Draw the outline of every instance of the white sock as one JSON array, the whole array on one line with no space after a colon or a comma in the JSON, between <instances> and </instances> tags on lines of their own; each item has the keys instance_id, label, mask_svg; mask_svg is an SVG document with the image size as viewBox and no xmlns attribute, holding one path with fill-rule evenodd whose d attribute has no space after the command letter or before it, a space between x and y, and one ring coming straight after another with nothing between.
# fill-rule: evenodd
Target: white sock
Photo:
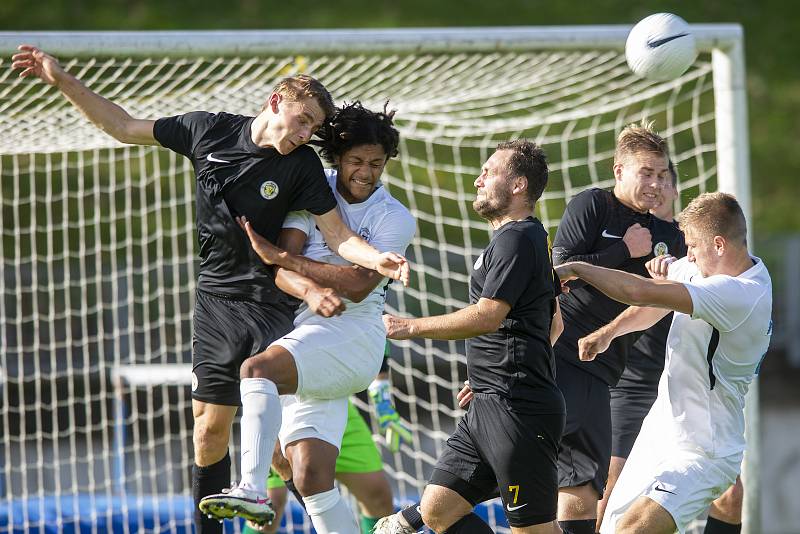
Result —
<instances>
[{"instance_id":1,"label":"white sock","mask_svg":"<svg viewBox=\"0 0 800 534\"><path fill-rule=\"evenodd\" d=\"M342 499L338 488L334 488L328 491L303 498L308 513L311 518L314 528L318 534L360 534L360 529L356 522L353 514L346 502Z\"/></svg>"},{"instance_id":2,"label":"white sock","mask_svg":"<svg viewBox=\"0 0 800 534\"><path fill-rule=\"evenodd\" d=\"M240 487L263 495L267 493L266 483L276 442L281 425L281 404L276 385L267 378L243 378L240 383L242 414L240 423L241 441L241 478Z\"/></svg>"}]
</instances>

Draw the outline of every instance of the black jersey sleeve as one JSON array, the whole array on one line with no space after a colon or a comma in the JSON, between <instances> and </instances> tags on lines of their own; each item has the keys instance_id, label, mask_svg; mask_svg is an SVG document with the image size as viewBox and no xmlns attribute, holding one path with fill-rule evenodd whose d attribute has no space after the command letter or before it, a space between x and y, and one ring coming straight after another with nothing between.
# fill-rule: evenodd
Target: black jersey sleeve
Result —
<instances>
[{"instance_id":1,"label":"black jersey sleeve","mask_svg":"<svg viewBox=\"0 0 800 534\"><path fill-rule=\"evenodd\" d=\"M504 301L513 307L531 281L531 273L540 272L535 263L546 259L546 252L539 250L519 231L506 231L497 236L488 252L488 257L484 257L484 261L487 267L487 273L481 294L482 298L496 299Z\"/></svg>"},{"instance_id":2,"label":"black jersey sleeve","mask_svg":"<svg viewBox=\"0 0 800 534\"><path fill-rule=\"evenodd\" d=\"M216 116L210 113L201 111L197 111L180 115L161 118L156 121L153 132L155 138L162 146L185 156L191 157L198 142L202 136L212 125Z\"/></svg>"},{"instance_id":3,"label":"black jersey sleeve","mask_svg":"<svg viewBox=\"0 0 800 534\"><path fill-rule=\"evenodd\" d=\"M629 250L622 239L603 250L593 250L597 237L604 228L606 213L606 206L602 196L604 191L593 189L581 193L573 198L568 204L557 230L553 246L553 263L557 265L571 261L582 261L596 265L611 268L615 268L630 258Z\"/></svg>"},{"instance_id":4,"label":"black jersey sleeve","mask_svg":"<svg viewBox=\"0 0 800 534\"><path fill-rule=\"evenodd\" d=\"M326 178L322 164L313 149L307 146L303 146L296 149L300 158L299 166L298 187L292 201L291 211L306 210L315 215L324 214L337 207L336 200Z\"/></svg>"}]
</instances>

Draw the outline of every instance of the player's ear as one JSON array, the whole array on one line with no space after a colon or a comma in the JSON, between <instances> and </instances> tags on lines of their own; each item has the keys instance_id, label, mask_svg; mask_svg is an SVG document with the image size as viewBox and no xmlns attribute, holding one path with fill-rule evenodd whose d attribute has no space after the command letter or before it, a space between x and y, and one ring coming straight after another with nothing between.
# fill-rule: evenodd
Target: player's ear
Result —
<instances>
[{"instance_id":1,"label":"player's ear","mask_svg":"<svg viewBox=\"0 0 800 534\"><path fill-rule=\"evenodd\" d=\"M514 179L513 194L518 194L523 193L527 190L528 186L528 179L524 176L520 176Z\"/></svg>"},{"instance_id":2,"label":"player's ear","mask_svg":"<svg viewBox=\"0 0 800 534\"><path fill-rule=\"evenodd\" d=\"M613 164L613 173L616 181L620 181L622 177L623 165L623 164L618 162Z\"/></svg>"},{"instance_id":3,"label":"player's ear","mask_svg":"<svg viewBox=\"0 0 800 534\"><path fill-rule=\"evenodd\" d=\"M268 104L271 111L275 114L277 114L279 110L278 109L279 104L283 101L283 96L279 93L272 93L268 100Z\"/></svg>"},{"instance_id":4,"label":"player's ear","mask_svg":"<svg viewBox=\"0 0 800 534\"><path fill-rule=\"evenodd\" d=\"M726 246L726 241L724 237L720 236L716 236L713 238L713 242L717 255L720 256L724 253Z\"/></svg>"}]
</instances>

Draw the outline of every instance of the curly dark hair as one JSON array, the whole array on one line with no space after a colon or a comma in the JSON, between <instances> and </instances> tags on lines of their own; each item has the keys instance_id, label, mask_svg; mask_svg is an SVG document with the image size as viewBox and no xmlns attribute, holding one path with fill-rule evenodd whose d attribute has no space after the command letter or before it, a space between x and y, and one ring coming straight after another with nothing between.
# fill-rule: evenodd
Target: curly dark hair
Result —
<instances>
[{"instance_id":1,"label":"curly dark hair","mask_svg":"<svg viewBox=\"0 0 800 534\"><path fill-rule=\"evenodd\" d=\"M399 133L393 125L394 110L388 111L388 100L384 106L383 112L374 112L363 107L359 100L349 104L345 103L341 108L337 108L332 118L316 133L320 140L312 143L320 147L321 156L330 163L335 163L337 157L356 146L368 144L382 145L388 159L398 155Z\"/></svg>"}]
</instances>

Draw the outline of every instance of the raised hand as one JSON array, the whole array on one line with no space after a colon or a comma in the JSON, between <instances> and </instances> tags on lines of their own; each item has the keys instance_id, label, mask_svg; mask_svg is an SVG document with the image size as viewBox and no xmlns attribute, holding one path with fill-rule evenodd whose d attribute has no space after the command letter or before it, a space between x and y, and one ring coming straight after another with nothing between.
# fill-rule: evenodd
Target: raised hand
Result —
<instances>
[{"instance_id":1,"label":"raised hand","mask_svg":"<svg viewBox=\"0 0 800 534\"><path fill-rule=\"evenodd\" d=\"M12 55L12 69L20 69L19 77L37 77L49 85L57 85L59 81L65 72L56 59L35 46L24 44L18 46L19 53Z\"/></svg>"},{"instance_id":2,"label":"raised hand","mask_svg":"<svg viewBox=\"0 0 800 534\"><path fill-rule=\"evenodd\" d=\"M264 263L268 265L272 265L277 263L279 254L282 250L271 243L253 229L251 224L243 215L235 218L239 225L246 233L253 249Z\"/></svg>"},{"instance_id":3,"label":"raised hand","mask_svg":"<svg viewBox=\"0 0 800 534\"><path fill-rule=\"evenodd\" d=\"M645 256L649 254L652 248L652 240L650 231L639 224L635 223L628 228L623 236L623 240L627 247L631 258L637 258Z\"/></svg>"},{"instance_id":4,"label":"raised hand","mask_svg":"<svg viewBox=\"0 0 800 534\"><path fill-rule=\"evenodd\" d=\"M397 452L400 446L400 442L412 443L412 435L409 429L401 422L400 417L393 405L389 381L384 379L377 379L372 382L368 388L368 393L375 411L380 429L384 434L386 444L391 452Z\"/></svg>"},{"instance_id":5,"label":"raised hand","mask_svg":"<svg viewBox=\"0 0 800 534\"><path fill-rule=\"evenodd\" d=\"M392 279L401 281L404 286L408 286L410 273L410 267L406 258L394 252L386 252L381 254L380 259L376 265L376 270L382 275Z\"/></svg>"},{"instance_id":6,"label":"raised hand","mask_svg":"<svg viewBox=\"0 0 800 534\"><path fill-rule=\"evenodd\" d=\"M652 278L663 280L667 279L668 269L671 264L678 259L668 254L657 256L647 262L645 266Z\"/></svg>"}]
</instances>

